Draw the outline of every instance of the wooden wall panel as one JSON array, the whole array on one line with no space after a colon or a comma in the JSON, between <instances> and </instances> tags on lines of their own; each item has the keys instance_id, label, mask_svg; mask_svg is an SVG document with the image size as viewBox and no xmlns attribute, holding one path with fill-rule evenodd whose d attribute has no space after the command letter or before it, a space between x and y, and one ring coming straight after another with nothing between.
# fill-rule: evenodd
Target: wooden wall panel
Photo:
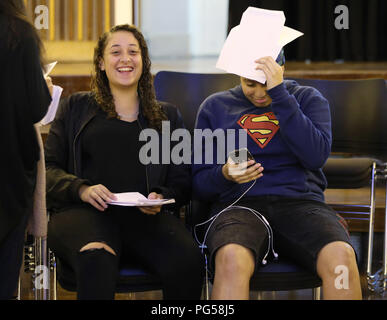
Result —
<instances>
[{"instance_id":1,"label":"wooden wall panel","mask_svg":"<svg viewBox=\"0 0 387 320\"><path fill-rule=\"evenodd\" d=\"M41 5L46 5L49 9L49 30L41 29L39 32L43 40L60 41L95 41L104 32L109 30L114 23L114 4L115 0L24 0L26 7L28 16L33 23L36 17L35 10L36 6Z\"/></svg>"}]
</instances>

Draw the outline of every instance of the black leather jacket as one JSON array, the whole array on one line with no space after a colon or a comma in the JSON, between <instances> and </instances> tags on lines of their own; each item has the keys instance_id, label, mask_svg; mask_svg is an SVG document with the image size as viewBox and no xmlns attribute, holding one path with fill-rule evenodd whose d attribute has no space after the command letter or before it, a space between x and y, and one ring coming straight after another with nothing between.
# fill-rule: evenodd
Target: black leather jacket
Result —
<instances>
[{"instance_id":1,"label":"black leather jacket","mask_svg":"<svg viewBox=\"0 0 387 320\"><path fill-rule=\"evenodd\" d=\"M81 157L82 153L80 140L83 130L96 115L99 108L90 92L80 92L62 100L55 119L51 126L45 145L46 173L47 177L47 208L52 211L58 211L64 208L81 202L78 192L81 184L90 184L90 182L82 178L82 165ZM172 198L176 199L176 204L168 209L177 208L185 204L190 200L191 192L191 177L189 165L161 164L151 164L146 165L148 194L153 191L163 194L164 198ZM182 119L176 107L170 104L160 102L162 107L169 120L171 133L175 129L184 127ZM140 105L139 123L142 129L148 128L147 121L142 114ZM171 142L171 151L176 142ZM161 163L161 148L159 158Z\"/></svg>"}]
</instances>

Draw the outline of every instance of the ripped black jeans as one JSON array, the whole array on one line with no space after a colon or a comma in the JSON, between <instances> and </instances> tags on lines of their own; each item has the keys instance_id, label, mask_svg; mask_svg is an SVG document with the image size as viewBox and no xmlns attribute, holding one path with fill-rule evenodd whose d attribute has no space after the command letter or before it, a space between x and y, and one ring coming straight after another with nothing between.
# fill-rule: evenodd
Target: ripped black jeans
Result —
<instances>
[{"instance_id":1,"label":"ripped black jeans","mask_svg":"<svg viewBox=\"0 0 387 320\"><path fill-rule=\"evenodd\" d=\"M103 271L84 272L86 264L90 264L91 259L110 265L105 272L117 272L121 262L133 259L141 263L149 269L159 275L163 283L163 299L200 299L204 273L204 260L200 251L192 236L179 219L168 213L160 213L156 215L147 215L133 207L125 207L111 206L104 212L100 212L86 203L52 215L48 227L48 245L54 253L74 270L77 276L78 294L82 290L79 286L96 281L100 281ZM78 252L86 245L92 242L103 242L113 249L116 254L116 259L109 257L104 250L94 250L93 258L86 258ZM107 281L111 284L96 286L92 297L85 295L77 298L88 299L102 297L106 298L111 296L109 288L115 287L116 276L110 276ZM108 291L96 294L95 290ZM105 257L98 258L101 254Z\"/></svg>"}]
</instances>

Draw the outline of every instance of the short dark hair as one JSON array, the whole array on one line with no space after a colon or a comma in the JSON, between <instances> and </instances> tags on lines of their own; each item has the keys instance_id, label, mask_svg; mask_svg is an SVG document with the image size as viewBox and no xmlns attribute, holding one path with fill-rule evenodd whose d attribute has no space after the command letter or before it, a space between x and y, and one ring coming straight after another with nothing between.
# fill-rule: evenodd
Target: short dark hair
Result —
<instances>
[{"instance_id":1,"label":"short dark hair","mask_svg":"<svg viewBox=\"0 0 387 320\"><path fill-rule=\"evenodd\" d=\"M281 66L283 66L285 63L284 49L282 48L276 60L277 63Z\"/></svg>"}]
</instances>

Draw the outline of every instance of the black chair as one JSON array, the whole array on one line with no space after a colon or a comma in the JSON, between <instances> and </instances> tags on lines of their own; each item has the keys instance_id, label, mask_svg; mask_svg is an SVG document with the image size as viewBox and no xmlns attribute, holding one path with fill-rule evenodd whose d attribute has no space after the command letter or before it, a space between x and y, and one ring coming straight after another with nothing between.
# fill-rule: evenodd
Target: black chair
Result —
<instances>
[{"instance_id":1,"label":"black chair","mask_svg":"<svg viewBox=\"0 0 387 320\"><path fill-rule=\"evenodd\" d=\"M351 189L369 187L370 199L368 203L358 205L341 203L329 203L332 207L349 221L364 220L369 221L369 228L367 258L367 270L368 286L371 291L384 291L386 287L385 282L387 278L387 261L383 261L385 266L374 273L372 268L375 215L375 190L377 180L385 180L386 174L387 140L387 118L385 114L387 107L386 82L382 79L350 80L327 80L305 79L294 79L301 85L311 86L319 90L325 98L329 101L332 121L332 134L333 138L332 153L323 169L328 181L328 188L335 189ZM387 257L387 245L384 249L384 257Z\"/></svg>"},{"instance_id":2,"label":"black chair","mask_svg":"<svg viewBox=\"0 0 387 320\"><path fill-rule=\"evenodd\" d=\"M131 293L157 290L161 290L163 286L159 278L141 265L135 263L127 264L120 267L118 280L117 281L116 293ZM76 285L75 274L71 267L63 261L55 257L53 261L54 267L54 292L53 299L57 301L57 292L56 279L63 288L68 291L75 292L76 290Z\"/></svg>"},{"instance_id":3,"label":"black chair","mask_svg":"<svg viewBox=\"0 0 387 320\"><path fill-rule=\"evenodd\" d=\"M163 285L161 279L151 271L136 261L132 261L128 263L121 264L119 268L119 275L117 280L116 293L132 293L159 290L163 290ZM76 292L76 276L74 270L64 261L55 256L53 252L48 248L50 263L49 261L50 268L53 273L53 294L51 295L53 300L57 300L57 282L66 290L72 292ZM179 217L179 209L172 207L170 209L166 209L169 213Z\"/></svg>"},{"instance_id":4,"label":"black chair","mask_svg":"<svg viewBox=\"0 0 387 320\"><path fill-rule=\"evenodd\" d=\"M386 92L386 83L384 79L342 80L294 79L301 85L310 86L318 89L329 102L332 122L332 133L333 139L332 152L336 153L374 157L384 159L387 157L387 136L386 132L387 124L387 118L384 113L387 107Z\"/></svg>"},{"instance_id":5,"label":"black chair","mask_svg":"<svg viewBox=\"0 0 387 320\"><path fill-rule=\"evenodd\" d=\"M216 73L192 73L165 71L160 71L155 75L154 82L157 99L174 104L178 108L182 115L186 127L192 135L195 126L196 114L201 104L207 97L216 92L223 91L232 88L240 83L240 78L237 76L232 74Z\"/></svg>"},{"instance_id":6,"label":"black chair","mask_svg":"<svg viewBox=\"0 0 387 320\"><path fill-rule=\"evenodd\" d=\"M151 271L136 261L132 261L128 263L121 264L119 268L119 275L117 280L116 293L132 293L159 290L163 290L163 285L161 279ZM49 249L50 265L50 269L52 270L54 279L53 284L53 292L52 296L53 300L57 300L57 281L61 286L61 287L68 291L75 292L76 290L76 278L74 270L64 261L55 256ZM172 208L166 209L169 213L179 217L180 212L180 208L170 207Z\"/></svg>"},{"instance_id":7,"label":"black chair","mask_svg":"<svg viewBox=\"0 0 387 320\"><path fill-rule=\"evenodd\" d=\"M235 75L222 73L207 74L162 71L155 75L155 84L156 96L158 100L169 102L177 106L181 113L186 127L192 134L194 129L197 112L202 102L210 95L216 92L227 90L239 84L241 79ZM314 288L314 296L317 300L320 296L319 289L321 285L321 279L316 275L309 273L290 261L281 260L277 262L269 263L258 271L251 281L251 289L256 291L263 290L273 291L294 290L309 288ZM207 205L199 202L193 201L190 206L186 211L185 218L187 226L191 228L198 223L206 220L205 218L208 212ZM208 287L209 281L206 281L206 298L209 297Z\"/></svg>"}]
</instances>

